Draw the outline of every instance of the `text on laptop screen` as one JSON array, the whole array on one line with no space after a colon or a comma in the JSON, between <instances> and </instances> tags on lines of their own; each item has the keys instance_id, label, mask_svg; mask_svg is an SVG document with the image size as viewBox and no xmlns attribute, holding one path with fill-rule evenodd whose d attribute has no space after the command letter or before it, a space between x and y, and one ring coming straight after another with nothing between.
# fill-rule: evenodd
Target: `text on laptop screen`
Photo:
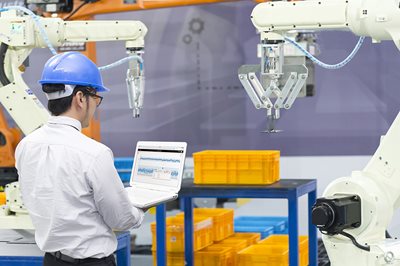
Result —
<instances>
[{"instance_id":1,"label":"text on laptop screen","mask_svg":"<svg viewBox=\"0 0 400 266\"><path fill-rule=\"evenodd\" d=\"M138 147L134 165L135 165L134 174L134 182L138 182L169 186L175 187L178 186L178 177L183 173L180 173L181 163L185 158L183 149L177 148L175 147L158 149L142 147Z\"/></svg>"}]
</instances>

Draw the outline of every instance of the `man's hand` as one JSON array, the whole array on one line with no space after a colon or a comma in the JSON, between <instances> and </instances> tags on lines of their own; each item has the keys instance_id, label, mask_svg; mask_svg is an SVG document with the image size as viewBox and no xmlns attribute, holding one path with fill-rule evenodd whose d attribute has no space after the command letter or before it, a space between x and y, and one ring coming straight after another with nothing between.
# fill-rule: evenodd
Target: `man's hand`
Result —
<instances>
[{"instance_id":1,"label":"man's hand","mask_svg":"<svg viewBox=\"0 0 400 266\"><path fill-rule=\"evenodd\" d=\"M152 207L147 207L149 208L139 208L145 213Z\"/></svg>"}]
</instances>

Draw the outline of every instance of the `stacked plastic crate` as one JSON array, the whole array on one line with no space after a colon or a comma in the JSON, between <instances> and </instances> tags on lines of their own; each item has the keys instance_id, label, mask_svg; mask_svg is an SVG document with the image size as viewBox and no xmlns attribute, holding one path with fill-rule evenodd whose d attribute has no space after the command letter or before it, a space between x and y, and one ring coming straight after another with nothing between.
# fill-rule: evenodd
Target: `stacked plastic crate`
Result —
<instances>
[{"instance_id":1,"label":"stacked plastic crate","mask_svg":"<svg viewBox=\"0 0 400 266\"><path fill-rule=\"evenodd\" d=\"M238 265L243 266L289 266L289 242L288 235L272 235L267 238L258 242L257 244L251 246L246 249L242 250L238 255ZM299 258L300 266L308 266L308 236L299 236Z\"/></svg>"},{"instance_id":2,"label":"stacked plastic crate","mask_svg":"<svg viewBox=\"0 0 400 266\"><path fill-rule=\"evenodd\" d=\"M234 214L232 209L208 208L196 208L194 211L194 262L196 266L228 266L237 265L238 261L238 253L253 244L257 243L261 239L259 234L250 233L234 234L233 225L233 220ZM184 213L180 213L175 216L167 218L166 238L167 246L167 266L185 266L184 255L184 229L183 225L184 217ZM152 222L153 246L153 262L156 266L156 224ZM205 228L206 225L200 226L199 222L206 223L211 225L206 233L200 233L198 228Z\"/></svg>"},{"instance_id":3,"label":"stacked plastic crate","mask_svg":"<svg viewBox=\"0 0 400 266\"><path fill-rule=\"evenodd\" d=\"M288 217L260 216L242 216L235 218L234 223L235 232L255 232L261 234L261 240L273 234L288 234Z\"/></svg>"},{"instance_id":4,"label":"stacked plastic crate","mask_svg":"<svg viewBox=\"0 0 400 266\"><path fill-rule=\"evenodd\" d=\"M286 217L239 217L234 220L233 210L225 209L194 209L194 266L288 266L288 253L289 253L287 229L288 222ZM194 179L194 184L249 185L264 185L271 184L279 180L279 167L280 151L217 151L213 150L193 153L195 174ZM167 246L167 266L184 266L184 230L183 225L184 217L182 212L175 217L167 218L166 238ZM308 264L308 237L301 237L299 246L301 266ZM209 225L207 241L203 242L205 238L199 235L199 224L206 221ZM155 229L155 222L152 226L153 240L153 251L154 265L156 265L155 240L156 236ZM179 243L179 248L173 249L173 247ZM287 235L272 235L273 233Z\"/></svg>"},{"instance_id":5,"label":"stacked plastic crate","mask_svg":"<svg viewBox=\"0 0 400 266\"><path fill-rule=\"evenodd\" d=\"M283 232L287 230L287 217L240 217L233 219L234 214L232 209L219 209L197 208L193 210L194 214L194 266L287 266L289 253L288 235L280 234L270 235L261 240L261 233L233 233L234 220L236 228L237 221L244 224L249 228L262 228L271 227L270 231ZM180 213L173 217L168 217L166 221L166 227L167 266L185 266L184 253L184 214ZM299 236L299 250L300 266L304 266L308 265L308 240L307 236ZM156 224L152 223L151 227L153 236L153 264L156 265Z\"/></svg>"},{"instance_id":6,"label":"stacked plastic crate","mask_svg":"<svg viewBox=\"0 0 400 266\"><path fill-rule=\"evenodd\" d=\"M167 262L167 266L184 266L184 218L181 214L177 216L169 217L166 220L166 240ZM212 218L206 217L194 217L193 236L194 241L193 246L193 250L196 251L200 250L212 244L213 242L213 223ZM153 264L157 266L156 259L156 224L154 221L151 225L152 237Z\"/></svg>"}]
</instances>

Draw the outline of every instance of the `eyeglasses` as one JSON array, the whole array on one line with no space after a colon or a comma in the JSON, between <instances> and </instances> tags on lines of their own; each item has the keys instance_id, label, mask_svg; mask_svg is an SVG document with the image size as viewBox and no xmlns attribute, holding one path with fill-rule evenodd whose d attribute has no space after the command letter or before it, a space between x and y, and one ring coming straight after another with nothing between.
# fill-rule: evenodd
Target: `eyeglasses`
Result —
<instances>
[{"instance_id":1,"label":"eyeglasses","mask_svg":"<svg viewBox=\"0 0 400 266\"><path fill-rule=\"evenodd\" d=\"M99 107L103 99L103 97L91 91L92 90L94 89L90 87L88 87L86 88L84 93L87 95L91 96L92 97L96 100L96 107Z\"/></svg>"},{"instance_id":2,"label":"eyeglasses","mask_svg":"<svg viewBox=\"0 0 400 266\"><path fill-rule=\"evenodd\" d=\"M99 95L92 93L88 93L86 94L94 98L96 102L96 107L99 107L103 99L103 97Z\"/></svg>"}]
</instances>

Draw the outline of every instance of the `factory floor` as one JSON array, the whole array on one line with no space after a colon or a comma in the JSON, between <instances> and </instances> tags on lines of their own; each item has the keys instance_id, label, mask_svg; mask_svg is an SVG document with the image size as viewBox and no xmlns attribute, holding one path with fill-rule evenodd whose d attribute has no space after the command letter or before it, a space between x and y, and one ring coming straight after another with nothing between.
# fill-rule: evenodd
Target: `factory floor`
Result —
<instances>
[{"instance_id":1,"label":"factory floor","mask_svg":"<svg viewBox=\"0 0 400 266\"><path fill-rule=\"evenodd\" d=\"M138 255L134 254L136 255L131 255L131 265L134 266L144 266L144 265L148 266L153 264L153 259L151 255Z\"/></svg>"}]
</instances>

